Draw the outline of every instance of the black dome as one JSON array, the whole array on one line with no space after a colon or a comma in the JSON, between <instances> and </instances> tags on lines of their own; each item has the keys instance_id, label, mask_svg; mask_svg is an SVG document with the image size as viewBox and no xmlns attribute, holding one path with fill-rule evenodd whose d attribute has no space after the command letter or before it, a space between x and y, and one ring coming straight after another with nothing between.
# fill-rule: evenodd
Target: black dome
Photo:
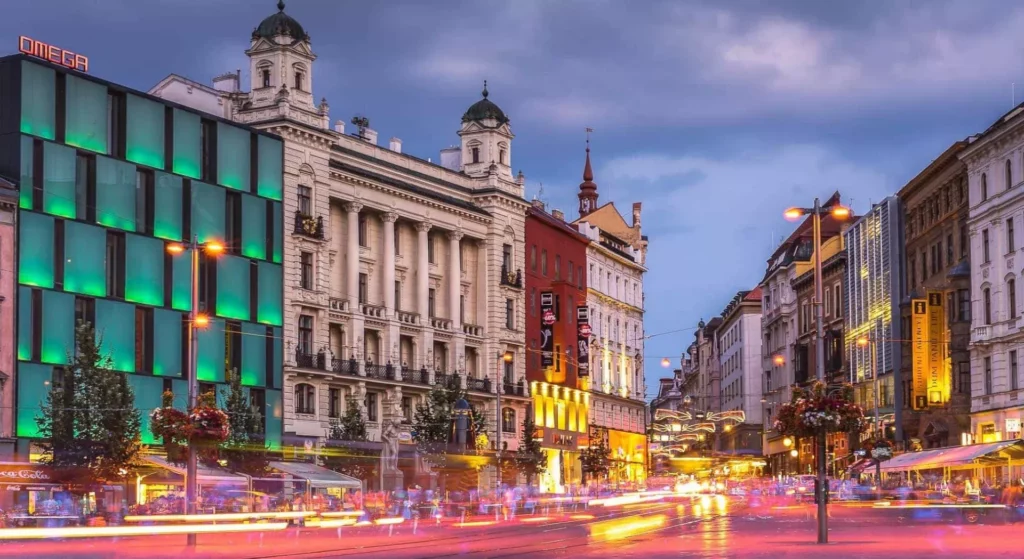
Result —
<instances>
[{"instance_id":1,"label":"black dome","mask_svg":"<svg viewBox=\"0 0 1024 559\"><path fill-rule=\"evenodd\" d=\"M252 35L253 39L260 38L271 38L278 35L286 35L297 41L302 40L309 40L309 37L300 23L290 16L284 13L285 4L283 0L279 0L277 6L279 11L264 19L254 30Z\"/></svg>"},{"instance_id":2,"label":"black dome","mask_svg":"<svg viewBox=\"0 0 1024 559\"><path fill-rule=\"evenodd\" d=\"M508 123L509 119L503 111L494 103L488 99L488 93L487 86L485 81L482 93L483 99L473 104L462 117L463 122L479 121L489 119L493 119L497 121L499 125Z\"/></svg>"}]
</instances>

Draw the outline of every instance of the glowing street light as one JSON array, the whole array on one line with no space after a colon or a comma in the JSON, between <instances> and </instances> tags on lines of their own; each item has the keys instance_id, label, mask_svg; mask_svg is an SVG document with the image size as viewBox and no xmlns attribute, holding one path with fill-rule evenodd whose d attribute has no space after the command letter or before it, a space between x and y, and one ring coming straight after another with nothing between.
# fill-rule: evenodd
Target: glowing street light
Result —
<instances>
[{"instance_id":1,"label":"glowing street light","mask_svg":"<svg viewBox=\"0 0 1024 559\"><path fill-rule=\"evenodd\" d=\"M785 364L785 360L784 356L778 354L773 357L773 363L777 366L782 366Z\"/></svg>"},{"instance_id":2,"label":"glowing street light","mask_svg":"<svg viewBox=\"0 0 1024 559\"><path fill-rule=\"evenodd\" d=\"M665 368L667 368L671 366L671 362L669 358L666 357L661 360L661 366Z\"/></svg>"}]
</instances>

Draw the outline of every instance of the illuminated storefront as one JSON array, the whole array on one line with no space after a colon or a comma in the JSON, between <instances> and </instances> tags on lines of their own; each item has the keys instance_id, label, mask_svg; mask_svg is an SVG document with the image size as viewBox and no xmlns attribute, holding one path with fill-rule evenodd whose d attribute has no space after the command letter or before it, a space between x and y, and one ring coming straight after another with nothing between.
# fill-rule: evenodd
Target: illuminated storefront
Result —
<instances>
[{"instance_id":1,"label":"illuminated storefront","mask_svg":"<svg viewBox=\"0 0 1024 559\"><path fill-rule=\"evenodd\" d=\"M608 446L611 452L608 479L611 484L642 484L646 477L645 452L646 438L644 434L607 429Z\"/></svg>"},{"instance_id":2,"label":"illuminated storefront","mask_svg":"<svg viewBox=\"0 0 1024 559\"><path fill-rule=\"evenodd\" d=\"M588 393L570 388L542 382L532 382L530 386L534 407L534 416L538 431L536 436L542 440L541 447L547 459L547 470L538 479L540 491L550 493L564 493L582 480L582 471L579 456L580 448L587 445L588 412L590 397Z\"/></svg>"}]
</instances>

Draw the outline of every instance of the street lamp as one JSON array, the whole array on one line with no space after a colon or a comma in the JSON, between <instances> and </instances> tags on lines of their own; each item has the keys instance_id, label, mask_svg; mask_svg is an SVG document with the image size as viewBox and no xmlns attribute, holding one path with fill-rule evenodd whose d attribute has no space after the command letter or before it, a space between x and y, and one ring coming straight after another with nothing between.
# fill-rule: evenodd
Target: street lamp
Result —
<instances>
[{"instance_id":1,"label":"street lamp","mask_svg":"<svg viewBox=\"0 0 1024 559\"><path fill-rule=\"evenodd\" d=\"M821 215L827 214L838 220L848 219L851 215L851 210L837 202L826 206L821 205L819 199L815 198L812 208L795 207L787 209L784 213L785 218L792 221L806 215L812 216L813 232L814 274L815 293L814 302L816 322L816 377L818 381L825 382L824 363L823 284L821 249ZM818 433L817 438L817 490L818 544L828 543L827 508L828 485L826 456L827 452L827 443L824 433Z\"/></svg>"},{"instance_id":2,"label":"street lamp","mask_svg":"<svg viewBox=\"0 0 1024 559\"><path fill-rule=\"evenodd\" d=\"M879 411L879 383L877 371L876 352L876 344L874 340L865 335L858 338L856 343L860 347L870 346L870 351L871 367L873 383L874 397L875 440L881 440L883 437ZM880 460L875 457L876 465L876 485L881 489L881 477Z\"/></svg>"},{"instance_id":3,"label":"street lamp","mask_svg":"<svg viewBox=\"0 0 1024 559\"><path fill-rule=\"evenodd\" d=\"M209 316L199 313L199 255L200 251L209 256L215 256L222 253L225 249L224 245L214 240L199 244L195 235L187 245L180 243L168 244L167 249L169 253L178 255L191 250L191 302L189 314L188 343L188 407L190 411L196 407L198 394L197 369L198 342L197 330L205 328L209 325ZM186 514L195 514L198 493L197 464L197 455L195 446L189 441L186 473ZM196 547L196 533L187 534L187 543L189 547Z\"/></svg>"},{"instance_id":4,"label":"street lamp","mask_svg":"<svg viewBox=\"0 0 1024 559\"><path fill-rule=\"evenodd\" d=\"M666 368L670 367L671 363L670 359L666 357L661 360L661 366L665 368Z\"/></svg>"},{"instance_id":5,"label":"street lamp","mask_svg":"<svg viewBox=\"0 0 1024 559\"><path fill-rule=\"evenodd\" d=\"M496 500L500 498L501 478L502 433L503 426L501 425L502 419L501 397L504 387L502 372L502 368L503 364L513 363L514 358L514 354L511 350L498 353L497 362L496 387L497 395L496 404L497 408L496 421L496 458L497 462L496 485Z\"/></svg>"}]
</instances>

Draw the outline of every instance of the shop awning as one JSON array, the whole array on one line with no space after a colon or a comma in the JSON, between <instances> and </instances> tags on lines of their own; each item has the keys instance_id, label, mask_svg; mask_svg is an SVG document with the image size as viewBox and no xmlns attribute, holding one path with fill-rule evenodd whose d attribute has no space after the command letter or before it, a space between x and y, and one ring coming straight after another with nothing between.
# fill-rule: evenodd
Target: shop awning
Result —
<instances>
[{"instance_id":1,"label":"shop awning","mask_svg":"<svg viewBox=\"0 0 1024 559\"><path fill-rule=\"evenodd\" d=\"M335 487L353 489L362 489L362 483L354 478L311 463L301 462L285 462L273 461L269 463L270 467L283 473L308 481L311 487L318 488L324 488Z\"/></svg>"},{"instance_id":2,"label":"shop awning","mask_svg":"<svg viewBox=\"0 0 1024 559\"><path fill-rule=\"evenodd\" d=\"M247 485L249 480L245 477L220 468L214 468L200 464L197 467L197 476L199 484L213 485L216 484ZM159 456L144 456L144 461L159 468L164 469L179 475L184 479L186 471L185 467L176 465L168 462L166 458Z\"/></svg>"},{"instance_id":3,"label":"shop awning","mask_svg":"<svg viewBox=\"0 0 1024 559\"><path fill-rule=\"evenodd\" d=\"M934 449L912 452L899 455L883 463L881 469L888 472L943 468L970 465L982 460L997 464L1001 461L1005 462L1006 458L1024 457L1024 445L1019 441L1002 441L1000 442ZM1009 456L994 456L995 454L1009 452Z\"/></svg>"}]
</instances>

